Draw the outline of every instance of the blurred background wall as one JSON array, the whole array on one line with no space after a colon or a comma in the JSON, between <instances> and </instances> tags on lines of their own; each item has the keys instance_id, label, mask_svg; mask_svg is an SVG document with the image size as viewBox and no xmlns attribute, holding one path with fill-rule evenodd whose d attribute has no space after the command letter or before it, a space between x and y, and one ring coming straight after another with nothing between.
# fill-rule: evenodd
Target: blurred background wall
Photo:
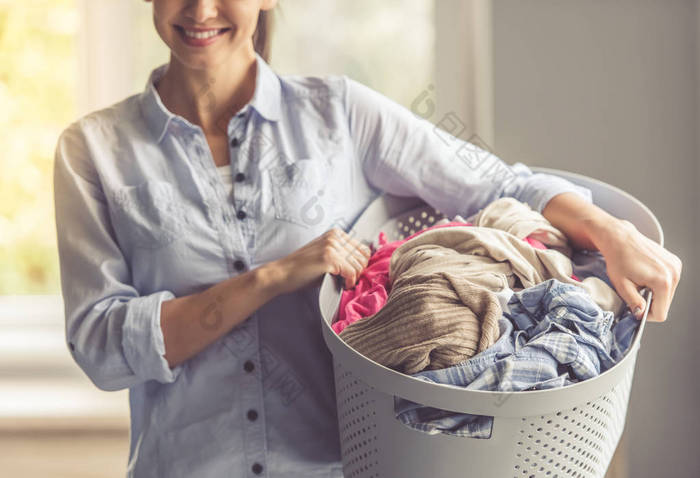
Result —
<instances>
[{"instance_id":1,"label":"blurred background wall","mask_svg":"<svg viewBox=\"0 0 700 478\"><path fill-rule=\"evenodd\" d=\"M700 11L699 2L691 0L597 0L575 1L549 0L498 0L438 3L438 18L461 7L464 17L454 22L479 22L482 33L463 33L475 48L466 50L449 43L451 33L438 34L437 52L449 48L451 58L466 54L464 79L450 78L437 95L444 110L451 107L451 98L460 98L467 124L488 143L496 154L507 161L563 169L595 177L628 191L652 209L664 229L666 246L684 261L683 275L666 323L647 326L639 355L629 406L625 436L629 477L700 477L697 437L700 426L697 397L700 392L700 348L697 343L700 332L697 265L700 257L695 243L698 236L700 193ZM459 75L453 63L438 54L438 68Z\"/></svg>"},{"instance_id":2,"label":"blurred background wall","mask_svg":"<svg viewBox=\"0 0 700 478\"><path fill-rule=\"evenodd\" d=\"M697 265L700 257L696 243L700 201L698 168L700 127L698 101L698 2L686 0L588 0L583 2L547 0L497 0L493 7L494 113L495 149L506 158L518 158L527 164L555 167L582 173L621 187L643 201L658 216L665 233L666 246L684 260L684 271L666 324L651 324L645 332L632 388L627 427L630 477L699 477L698 436L700 417L697 406L700 389L700 332Z\"/></svg>"},{"instance_id":3,"label":"blurred background wall","mask_svg":"<svg viewBox=\"0 0 700 478\"><path fill-rule=\"evenodd\" d=\"M666 246L684 260L683 278L666 324L649 324L639 356L627 422L624 459L618 477L700 477L696 440L700 417L693 404L698 391L698 322L693 315L700 305L696 292L698 256L692 244L700 232L698 185L700 178L700 9L698 0L373 0L280 0L270 65L281 74L320 75L343 72L412 109L419 97L435 99L436 108L427 119L443 127L446 114L460 125L461 138L478 137L506 161L559 168L590 175L623 188L647 204L659 218L666 234ZM51 180L53 152L58 135L73 119L143 90L149 71L168 60L168 52L152 28L151 6L141 0L0 0L0 287L0 472L3 476L112 477L125 475L128 433L127 391L104 392L95 388L72 361L65 345L55 245Z\"/></svg>"}]
</instances>

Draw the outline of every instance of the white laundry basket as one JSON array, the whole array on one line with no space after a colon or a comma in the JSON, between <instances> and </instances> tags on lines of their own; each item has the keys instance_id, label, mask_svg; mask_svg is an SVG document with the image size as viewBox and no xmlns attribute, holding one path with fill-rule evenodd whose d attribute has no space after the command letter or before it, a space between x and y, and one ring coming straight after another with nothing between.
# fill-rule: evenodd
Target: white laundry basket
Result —
<instances>
[{"instance_id":1,"label":"white laundry basket","mask_svg":"<svg viewBox=\"0 0 700 478\"><path fill-rule=\"evenodd\" d=\"M466 390L458 386L428 383L390 369L364 357L349 346L329 326L335 319L342 290L336 276L326 274L322 281L319 298L324 339L333 356L343 470L345 478L431 478L590 477L603 478L623 430L635 363L648 311L650 299L630 349L620 362L595 378L557 389L513 392L497 392ZM375 241L380 230L384 231L389 241L403 238L445 217L420 199L393 196L385 194L376 199L363 213L349 232L357 240ZM494 417L491 438L481 439L439 434L432 435L409 428L396 419L394 413L394 395L425 405L441 409ZM652 212L636 199L618 188L581 175L543 168L531 168L535 171L558 175L592 190L594 203L618 218L629 219L642 233L663 245L663 232Z\"/></svg>"}]
</instances>

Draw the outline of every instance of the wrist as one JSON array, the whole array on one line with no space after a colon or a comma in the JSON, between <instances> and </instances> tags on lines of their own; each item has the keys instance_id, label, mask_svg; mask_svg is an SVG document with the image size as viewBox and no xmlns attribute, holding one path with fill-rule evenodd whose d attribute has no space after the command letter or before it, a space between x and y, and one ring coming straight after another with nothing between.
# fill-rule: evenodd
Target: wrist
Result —
<instances>
[{"instance_id":1,"label":"wrist","mask_svg":"<svg viewBox=\"0 0 700 478\"><path fill-rule=\"evenodd\" d=\"M282 285L285 283L284 272L282 268L277 261L271 261L264 264L255 269L256 275L256 282L263 291L266 297L270 299L282 293Z\"/></svg>"},{"instance_id":2,"label":"wrist","mask_svg":"<svg viewBox=\"0 0 700 478\"><path fill-rule=\"evenodd\" d=\"M627 226L619 219L607 213L581 219L581 224L585 234L589 241L598 251L603 252L605 251L614 238L618 238L627 232Z\"/></svg>"},{"instance_id":3,"label":"wrist","mask_svg":"<svg viewBox=\"0 0 700 478\"><path fill-rule=\"evenodd\" d=\"M567 237L574 248L579 249L589 249L602 251L608 247L627 226L625 222L613 216L599 207L582 199L574 193L567 192L554 196L546 205L542 211L542 215L555 227L562 231Z\"/></svg>"}]
</instances>

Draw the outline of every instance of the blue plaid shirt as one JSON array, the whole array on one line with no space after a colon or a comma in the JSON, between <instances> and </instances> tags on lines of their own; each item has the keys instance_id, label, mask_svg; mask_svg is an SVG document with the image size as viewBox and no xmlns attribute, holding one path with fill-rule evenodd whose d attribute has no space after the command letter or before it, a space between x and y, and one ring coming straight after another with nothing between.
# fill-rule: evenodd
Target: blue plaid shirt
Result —
<instances>
[{"instance_id":1,"label":"blue plaid shirt","mask_svg":"<svg viewBox=\"0 0 700 478\"><path fill-rule=\"evenodd\" d=\"M501 335L496 343L484 351L459 364L443 369L422 371L412 376L430 382L456 385L472 390L507 391L539 390L561 387L597 376L618 362L629 348L639 323L627 308L621 317L615 318L611 312L601 310L586 291L577 285L562 283L554 278L514 293L499 323ZM395 396L395 414L400 421L411 428L431 434L441 433L476 438L490 438L493 421L492 417L447 411L421 405Z\"/></svg>"},{"instance_id":2,"label":"blue plaid shirt","mask_svg":"<svg viewBox=\"0 0 700 478\"><path fill-rule=\"evenodd\" d=\"M196 356L171 370L165 360L160 315L162 301L202 291L208 287L295 251L333 226L346 229L381 192L420 197L447 214L468 216L500 196L513 196L540 211L555 194L574 191L590 201L590 192L557 177L533 173L520 162L510 166L483 149L437 129L432 123L347 76L312 77L280 76L258 55L254 98L221 127L229 139L232 177L237 178L231 196L216 168L202 128L165 109L154 84L168 65L162 65L151 72L144 91L73 122L62 134L56 147L54 186L58 243L68 346L73 358L95 384L103 390L129 389L131 420L128 477L341 477L341 460L331 357L321 336L317 286L277 296Z\"/></svg>"}]
</instances>

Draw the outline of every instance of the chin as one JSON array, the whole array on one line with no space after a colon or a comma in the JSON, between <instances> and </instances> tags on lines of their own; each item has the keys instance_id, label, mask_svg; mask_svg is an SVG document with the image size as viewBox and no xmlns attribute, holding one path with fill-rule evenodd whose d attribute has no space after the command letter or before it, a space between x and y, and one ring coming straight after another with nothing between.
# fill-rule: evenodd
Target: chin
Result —
<instances>
[{"instance_id":1,"label":"chin","mask_svg":"<svg viewBox=\"0 0 700 478\"><path fill-rule=\"evenodd\" d=\"M194 50L180 43L178 39L175 39L175 44L170 46L171 52L177 59L181 63L193 69L205 69L217 66L228 61L233 57L242 52L243 45L239 42L217 45L216 48L202 48L201 51Z\"/></svg>"}]
</instances>

